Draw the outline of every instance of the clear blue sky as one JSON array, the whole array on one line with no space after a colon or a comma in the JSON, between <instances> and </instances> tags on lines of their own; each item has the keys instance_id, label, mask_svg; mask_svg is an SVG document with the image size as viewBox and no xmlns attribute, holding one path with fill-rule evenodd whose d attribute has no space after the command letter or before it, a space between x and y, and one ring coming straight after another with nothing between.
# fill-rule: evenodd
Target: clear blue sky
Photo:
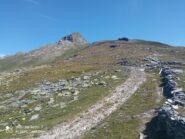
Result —
<instances>
[{"instance_id":1,"label":"clear blue sky","mask_svg":"<svg viewBox=\"0 0 185 139\"><path fill-rule=\"evenodd\" d=\"M0 0L0 54L12 54L18 51L26 51L34 49L46 44L55 42L63 36L72 32L79 32L90 42L107 39L116 39L119 37L126 36L135 39L142 39L159 41L175 45L185 45L185 0Z\"/></svg>"}]
</instances>

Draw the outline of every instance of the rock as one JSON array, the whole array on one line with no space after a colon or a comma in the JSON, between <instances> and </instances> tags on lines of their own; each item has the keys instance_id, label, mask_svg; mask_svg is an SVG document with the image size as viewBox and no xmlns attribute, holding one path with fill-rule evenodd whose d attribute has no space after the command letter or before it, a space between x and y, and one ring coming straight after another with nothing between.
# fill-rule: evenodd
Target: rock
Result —
<instances>
[{"instance_id":1,"label":"rock","mask_svg":"<svg viewBox=\"0 0 185 139\"><path fill-rule=\"evenodd\" d=\"M172 108L176 110L179 108L178 105L172 105Z\"/></svg>"},{"instance_id":2,"label":"rock","mask_svg":"<svg viewBox=\"0 0 185 139\"><path fill-rule=\"evenodd\" d=\"M42 97L39 95L35 95L31 97L33 98L32 99L36 101L40 99Z\"/></svg>"},{"instance_id":3,"label":"rock","mask_svg":"<svg viewBox=\"0 0 185 139\"><path fill-rule=\"evenodd\" d=\"M71 100L74 101L78 100L78 96L73 96L72 95Z\"/></svg>"},{"instance_id":4,"label":"rock","mask_svg":"<svg viewBox=\"0 0 185 139\"><path fill-rule=\"evenodd\" d=\"M39 114L34 114L36 115L32 115L30 119L30 121L37 120L39 118Z\"/></svg>"},{"instance_id":5,"label":"rock","mask_svg":"<svg viewBox=\"0 0 185 139\"><path fill-rule=\"evenodd\" d=\"M99 85L106 86L107 84L105 81L101 81L99 84Z\"/></svg>"},{"instance_id":6,"label":"rock","mask_svg":"<svg viewBox=\"0 0 185 139\"><path fill-rule=\"evenodd\" d=\"M44 91L43 91L39 93L40 95L45 96L47 93Z\"/></svg>"},{"instance_id":7,"label":"rock","mask_svg":"<svg viewBox=\"0 0 185 139\"><path fill-rule=\"evenodd\" d=\"M37 112L41 110L42 109L41 105L39 105L37 106L33 109Z\"/></svg>"},{"instance_id":8,"label":"rock","mask_svg":"<svg viewBox=\"0 0 185 139\"><path fill-rule=\"evenodd\" d=\"M44 85L51 85L51 83L49 81L45 80L41 83Z\"/></svg>"},{"instance_id":9,"label":"rock","mask_svg":"<svg viewBox=\"0 0 185 139\"><path fill-rule=\"evenodd\" d=\"M40 91L40 89L33 89L31 92L32 95L37 95Z\"/></svg>"},{"instance_id":10,"label":"rock","mask_svg":"<svg viewBox=\"0 0 185 139\"><path fill-rule=\"evenodd\" d=\"M120 69L116 70L114 71L116 72L121 72L123 70L118 70Z\"/></svg>"},{"instance_id":11,"label":"rock","mask_svg":"<svg viewBox=\"0 0 185 139\"><path fill-rule=\"evenodd\" d=\"M66 103L62 102L60 104L60 108L62 109L66 107L67 106Z\"/></svg>"},{"instance_id":12,"label":"rock","mask_svg":"<svg viewBox=\"0 0 185 139\"><path fill-rule=\"evenodd\" d=\"M23 128L21 124L18 124L16 127L16 129L22 129Z\"/></svg>"},{"instance_id":13,"label":"rock","mask_svg":"<svg viewBox=\"0 0 185 139\"><path fill-rule=\"evenodd\" d=\"M23 111L26 115L31 113L33 111L30 109L24 109Z\"/></svg>"},{"instance_id":14,"label":"rock","mask_svg":"<svg viewBox=\"0 0 185 139\"><path fill-rule=\"evenodd\" d=\"M185 105L185 92L184 91L180 91L175 93L174 94L174 98L175 102L180 104L181 105Z\"/></svg>"},{"instance_id":15,"label":"rock","mask_svg":"<svg viewBox=\"0 0 185 139\"><path fill-rule=\"evenodd\" d=\"M49 105L53 104L55 100L53 99L55 98L50 98L48 103Z\"/></svg>"},{"instance_id":16,"label":"rock","mask_svg":"<svg viewBox=\"0 0 185 139\"><path fill-rule=\"evenodd\" d=\"M117 63L123 66L130 66L131 64L127 58L123 58Z\"/></svg>"},{"instance_id":17,"label":"rock","mask_svg":"<svg viewBox=\"0 0 185 139\"><path fill-rule=\"evenodd\" d=\"M90 80L90 76L84 76L83 79L86 80Z\"/></svg>"},{"instance_id":18,"label":"rock","mask_svg":"<svg viewBox=\"0 0 185 139\"><path fill-rule=\"evenodd\" d=\"M2 110L6 110L6 106L2 105L0 107L1 112Z\"/></svg>"},{"instance_id":19,"label":"rock","mask_svg":"<svg viewBox=\"0 0 185 139\"><path fill-rule=\"evenodd\" d=\"M8 127L7 125L5 128L5 131L9 131L10 129L9 125Z\"/></svg>"},{"instance_id":20,"label":"rock","mask_svg":"<svg viewBox=\"0 0 185 139\"><path fill-rule=\"evenodd\" d=\"M168 99L166 100L170 103L174 102L170 99Z\"/></svg>"},{"instance_id":21,"label":"rock","mask_svg":"<svg viewBox=\"0 0 185 139\"><path fill-rule=\"evenodd\" d=\"M57 95L60 97L64 96L64 93L58 93Z\"/></svg>"},{"instance_id":22,"label":"rock","mask_svg":"<svg viewBox=\"0 0 185 139\"><path fill-rule=\"evenodd\" d=\"M55 108L60 106L60 104L55 104L50 106L53 108Z\"/></svg>"},{"instance_id":23,"label":"rock","mask_svg":"<svg viewBox=\"0 0 185 139\"><path fill-rule=\"evenodd\" d=\"M180 61L165 61L160 63L163 63L161 64L170 65L185 65L185 63Z\"/></svg>"},{"instance_id":24,"label":"rock","mask_svg":"<svg viewBox=\"0 0 185 139\"><path fill-rule=\"evenodd\" d=\"M142 133L139 134L139 139L146 139L146 136Z\"/></svg>"},{"instance_id":25,"label":"rock","mask_svg":"<svg viewBox=\"0 0 185 139\"><path fill-rule=\"evenodd\" d=\"M182 74L183 72L183 70L181 69L172 69L173 72L178 74Z\"/></svg>"},{"instance_id":26,"label":"rock","mask_svg":"<svg viewBox=\"0 0 185 139\"><path fill-rule=\"evenodd\" d=\"M71 92L67 91L65 91L63 92L64 96L71 96Z\"/></svg>"},{"instance_id":27,"label":"rock","mask_svg":"<svg viewBox=\"0 0 185 139\"><path fill-rule=\"evenodd\" d=\"M67 80L59 80L58 84L61 86L67 86L69 84Z\"/></svg>"},{"instance_id":28,"label":"rock","mask_svg":"<svg viewBox=\"0 0 185 139\"><path fill-rule=\"evenodd\" d=\"M99 81L97 80L99 79L94 79L95 82Z\"/></svg>"},{"instance_id":29,"label":"rock","mask_svg":"<svg viewBox=\"0 0 185 139\"><path fill-rule=\"evenodd\" d=\"M76 81L81 81L81 78L80 77L76 77L75 80Z\"/></svg>"},{"instance_id":30,"label":"rock","mask_svg":"<svg viewBox=\"0 0 185 139\"><path fill-rule=\"evenodd\" d=\"M110 79L110 76L106 76L103 78L107 79Z\"/></svg>"},{"instance_id":31,"label":"rock","mask_svg":"<svg viewBox=\"0 0 185 139\"><path fill-rule=\"evenodd\" d=\"M78 90L74 90L73 95L78 95L79 93L79 91Z\"/></svg>"},{"instance_id":32,"label":"rock","mask_svg":"<svg viewBox=\"0 0 185 139\"><path fill-rule=\"evenodd\" d=\"M6 122L2 123L1 121L0 126L4 126L4 127L8 126L8 123Z\"/></svg>"},{"instance_id":33,"label":"rock","mask_svg":"<svg viewBox=\"0 0 185 139\"><path fill-rule=\"evenodd\" d=\"M110 79L116 80L120 79L116 76L114 75L110 77L112 78Z\"/></svg>"},{"instance_id":34,"label":"rock","mask_svg":"<svg viewBox=\"0 0 185 139\"><path fill-rule=\"evenodd\" d=\"M90 85L86 83L83 83L82 86L83 88L87 88L91 86Z\"/></svg>"},{"instance_id":35,"label":"rock","mask_svg":"<svg viewBox=\"0 0 185 139\"><path fill-rule=\"evenodd\" d=\"M14 121L13 121L11 125L15 127L16 126L20 123L16 120Z\"/></svg>"},{"instance_id":36,"label":"rock","mask_svg":"<svg viewBox=\"0 0 185 139\"><path fill-rule=\"evenodd\" d=\"M96 84L92 81L89 83L92 85Z\"/></svg>"}]
</instances>

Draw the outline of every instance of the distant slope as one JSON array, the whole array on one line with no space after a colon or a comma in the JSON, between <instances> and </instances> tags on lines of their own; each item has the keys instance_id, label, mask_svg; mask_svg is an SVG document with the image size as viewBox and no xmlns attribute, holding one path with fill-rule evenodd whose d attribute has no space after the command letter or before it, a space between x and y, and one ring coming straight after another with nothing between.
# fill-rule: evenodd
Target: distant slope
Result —
<instances>
[{"instance_id":1,"label":"distant slope","mask_svg":"<svg viewBox=\"0 0 185 139\"><path fill-rule=\"evenodd\" d=\"M64 59L69 59L70 61L74 61L78 62L82 64L91 64L99 66L102 66L116 64L122 59L126 59L132 64L142 64L142 59L148 56L154 55L158 55L162 60L179 60L183 61L185 58L185 48L181 47L173 47L169 45L158 42L141 40L131 40L127 41L121 40L112 40L98 41L93 43L89 45L87 41L78 33L73 33L64 37L55 44L47 45L38 49L31 51L31 52L19 54L5 58L0 60L0 71L10 70L21 67L33 66L45 64L50 64L53 62L57 63Z\"/></svg>"},{"instance_id":2,"label":"distant slope","mask_svg":"<svg viewBox=\"0 0 185 139\"><path fill-rule=\"evenodd\" d=\"M30 66L35 66L41 64L45 64L51 62L57 58L57 57L61 57L62 55L66 53L65 57L68 55L69 51L75 51L79 49L83 48L88 45L88 42L82 37L80 33L73 33L69 35L64 37L55 44L53 44L47 45L35 50L31 51L27 53L22 53L7 57L8 58L0 59L0 71L10 70L16 68Z\"/></svg>"},{"instance_id":3,"label":"distant slope","mask_svg":"<svg viewBox=\"0 0 185 139\"><path fill-rule=\"evenodd\" d=\"M81 51L79 53L77 57L75 57L74 61L79 61L82 63L86 64L105 65L109 65L118 63L121 59L126 59L132 64L139 65L137 64L142 64L142 59L146 58L148 56L156 55L160 57L160 59L165 60L178 60L183 61L185 58L185 48L179 48L173 47L169 45L157 42L138 40L122 41L118 40L114 40L108 41L110 40L106 41L99 41L92 44L92 45Z\"/></svg>"}]
</instances>

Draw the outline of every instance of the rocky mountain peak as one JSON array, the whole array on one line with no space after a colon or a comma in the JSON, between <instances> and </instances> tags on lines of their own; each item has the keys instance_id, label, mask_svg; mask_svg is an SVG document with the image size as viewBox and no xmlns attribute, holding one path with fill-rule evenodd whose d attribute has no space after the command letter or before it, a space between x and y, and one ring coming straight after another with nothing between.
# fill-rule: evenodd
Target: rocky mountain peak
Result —
<instances>
[{"instance_id":1,"label":"rocky mountain peak","mask_svg":"<svg viewBox=\"0 0 185 139\"><path fill-rule=\"evenodd\" d=\"M61 40L60 39L58 43L60 46L60 44L64 45L65 43L69 44L70 43L76 45L87 45L88 43L79 32L75 32L70 34L66 36L64 36Z\"/></svg>"}]
</instances>

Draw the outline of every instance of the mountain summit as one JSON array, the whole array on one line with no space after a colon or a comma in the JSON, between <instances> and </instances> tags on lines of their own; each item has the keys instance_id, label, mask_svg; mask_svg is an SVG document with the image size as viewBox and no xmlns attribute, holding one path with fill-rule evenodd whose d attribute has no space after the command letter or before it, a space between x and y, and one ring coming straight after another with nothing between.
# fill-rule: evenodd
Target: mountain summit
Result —
<instances>
[{"instance_id":1,"label":"mountain summit","mask_svg":"<svg viewBox=\"0 0 185 139\"><path fill-rule=\"evenodd\" d=\"M79 46L80 45L87 45L88 43L79 32L75 32L71 34L64 37L60 40L59 40L58 44L60 45L63 44L61 45L71 44Z\"/></svg>"},{"instance_id":2,"label":"mountain summit","mask_svg":"<svg viewBox=\"0 0 185 139\"><path fill-rule=\"evenodd\" d=\"M60 57L64 54L69 55L75 51L80 50L80 49L85 47L88 46L88 43L80 33L76 32L75 32L65 36L60 40L53 44L49 44L39 48L26 53L18 53L12 56L7 57L2 59L0 56L0 63L13 63L14 64L7 64L4 66L1 64L0 64L0 68L6 69L6 68L10 69L10 67L18 67L30 65L37 65L49 62L55 60L56 57ZM11 61L12 62L7 62L7 61Z\"/></svg>"}]
</instances>

